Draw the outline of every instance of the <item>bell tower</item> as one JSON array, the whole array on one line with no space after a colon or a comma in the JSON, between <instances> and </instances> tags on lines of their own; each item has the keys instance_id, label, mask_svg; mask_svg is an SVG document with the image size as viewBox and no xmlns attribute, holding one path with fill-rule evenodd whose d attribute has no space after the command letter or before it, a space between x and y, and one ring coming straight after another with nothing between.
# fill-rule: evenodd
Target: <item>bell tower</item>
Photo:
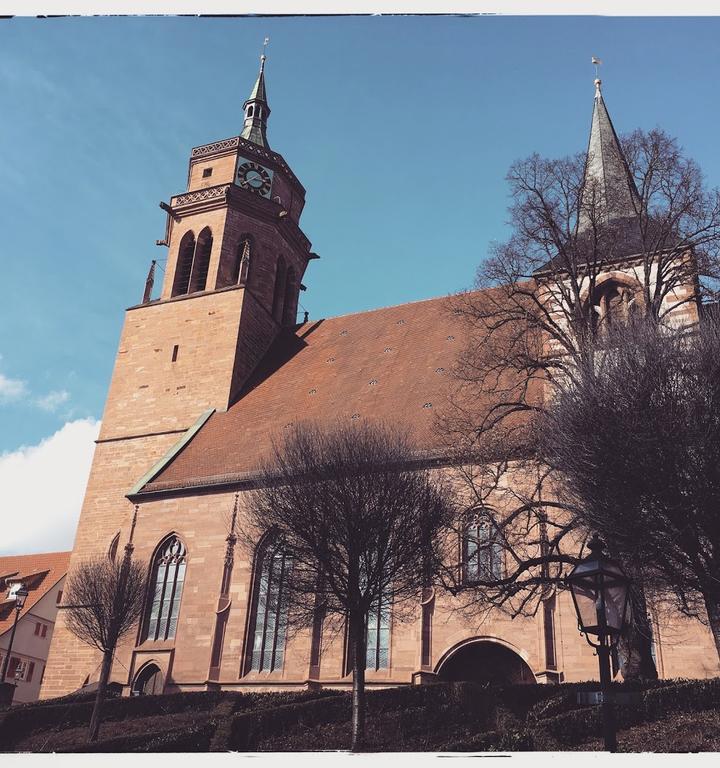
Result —
<instances>
[{"instance_id":1,"label":"bell tower","mask_svg":"<svg viewBox=\"0 0 720 768\"><path fill-rule=\"evenodd\" d=\"M191 149L186 190L160 205L167 213L166 238L168 257L160 298L151 301L147 290L142 304L129 308L103 422L103 436L187 429L206 409L225 410L237 395L282 328L295 325L301 282L309 261L316 257L298 223L305 203L305 190L282 156L268 148L267 123L270 113L265 82L265 58L263 54L256 83L244 105L244 125L240 135Z\"/></svg>"}]
</instances>

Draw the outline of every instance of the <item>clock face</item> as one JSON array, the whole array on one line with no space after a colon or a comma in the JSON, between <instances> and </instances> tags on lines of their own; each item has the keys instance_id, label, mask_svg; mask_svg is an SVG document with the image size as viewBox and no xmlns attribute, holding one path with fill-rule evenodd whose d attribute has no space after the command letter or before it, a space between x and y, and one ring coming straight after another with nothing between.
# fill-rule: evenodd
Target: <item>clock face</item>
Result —
<instances>
[{"instance_id":1,"label":"clock face","mask_svg":"<svg viewBox=\"0 0 720 768\"><path fill-rule=\"evenodd\" d=\"M251 161L245 161L240 164L237 171L236 182L239 186L243 188L265 197L269 197L272 184L272 172L255 162Z\"/></svg>"}]
</instances>

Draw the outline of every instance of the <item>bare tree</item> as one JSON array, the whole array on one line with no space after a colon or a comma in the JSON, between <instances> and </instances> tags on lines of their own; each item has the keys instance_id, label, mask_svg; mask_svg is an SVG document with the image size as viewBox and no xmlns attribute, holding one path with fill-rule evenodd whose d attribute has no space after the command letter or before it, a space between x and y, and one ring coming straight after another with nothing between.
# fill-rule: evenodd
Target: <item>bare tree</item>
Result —
<instances>
[{"instance_id":1,"label":"bare tree","mask_svg":"<svg viewBox=\"0 0 720 768\"><path fill-rule=\"evenodd\" d=\"M694 332L664 328L642 321L613 332L612 347L595 366L582 369L573 388L558 395L543 419L543 449L545 461L562 474L564 493L576 510L574 525L585 532L594 531L605 537L613 553L661 591L672 593L682 611L708 621L720 655L720 410L720 322L709 312Z\"/></svg>"},{"instance_id":2,"label":"bare tree","mask_svg":"<svg viewBox=\"0 0 720 768\"><path fill-rule=\"evenodd\" d=\"M365 681L368 617L371 610L390 610L398 621L416 612L422 588L428 584L436 567L438 542L451 523L453 510L439 478L432 477L404 434L381 425L337 424L325 431L312 423L295 426L281 441L275 443L272 457L265 465L258 488L251 495L243 537L248 545L254 545L270 531L291 564L284 588L288 623L295 627L311 625L318 612L346 623L352 657L353 693L352 750L363 747L365 719Z\"/></svg>"},{"instance_id":3,"label":"bare tree","mask_svg":"<svg viewBox=\"0 0 720 768\"><path fill-rule=\"evenodd\" d=\"M89 729L88 741L96 741L99 730L102 704L105 696L115 650L119 642L135 626L143 611L146 582L145 569L131 558L132 544L126 546L125 557L120 561L103 558L90 559L77 565L69 575L64 593L66 602L64 606L66 623L70 631L83 642L96 648L103 653L100 677Z\"/></svg>"},{"instance_id":4,"label":"bare tree","mask_svg":"<svg viewBox=\"0 0 720 768\"><path fill-rule=\"evenodd\" d=\"M574 507L563 497L556 473L542 463L538 440L542 418L554 397L574 386L578 370L592 364L613 324L641 316L661 324L686 308L691 314L700 302L716 296L720 239L720 192L706 189L698 165L684 156L676 141L661 131L634 132L615 145L614 161L599 174L596 163L607 161L593 155L593 140L588 154L549 161L536 155L514 163L508 174L512 202L510 210L511 238L495 246L476 274L476 290L456 297L452 310L465 316L470 340L455 369L457 388L437 425L450 450L455 450L477 514L486 516L495 544L505 551L503 578L488 577L477 581L473 590L462 590L469 608L499 607L513 615L533 613L558 584L578 554ZM617 292L604 296L605 278L611 273L626 275ZM652 666L646 641L640 643L644 670ZM649 636L649 626L636 610L640 637ZM453 589L464 589L456 580Z\"/></svg>"}]
</instances>

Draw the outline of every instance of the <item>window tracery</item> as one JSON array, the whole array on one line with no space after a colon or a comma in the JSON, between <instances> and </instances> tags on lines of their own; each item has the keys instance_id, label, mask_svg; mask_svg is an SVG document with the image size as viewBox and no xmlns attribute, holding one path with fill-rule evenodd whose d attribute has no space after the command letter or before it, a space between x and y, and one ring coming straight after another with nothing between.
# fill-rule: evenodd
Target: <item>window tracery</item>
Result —
<instances>
[{"instance_id":1,"label":"window tracery","mask_svg":"<svg viewBox=\"0 0 720 768\"><path fill-rule=\"evenodd\" d=\"M152 641L171 639L175 637L186 569L186 550L184 544L176 535L172 535L160 546L155 555L150 583L150 591L143 636L143 640Z\"/></svg>"},{"instance_id":2,"label":"window tracery","mask_svg":"<svg viewBox=\"0 0 720 768\"><path fill-rule=\"evenodd\" d=\"M268 672L282 669L284 661L288 615L288 603L287 580L291 567L291 559L286 549L278 539L271 537L259 550L256 566L255 584L249 636L250 646L248 655L247 671Z\"/></svg>"}]
</instances>

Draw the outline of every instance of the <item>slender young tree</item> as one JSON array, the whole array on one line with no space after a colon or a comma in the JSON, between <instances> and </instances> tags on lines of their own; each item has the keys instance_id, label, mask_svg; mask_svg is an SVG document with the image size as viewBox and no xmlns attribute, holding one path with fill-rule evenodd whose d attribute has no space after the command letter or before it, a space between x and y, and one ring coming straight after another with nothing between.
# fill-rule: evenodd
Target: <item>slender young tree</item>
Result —
<instances>
[{"instance_id":1,"label":"slender young tree","mask_svg":"<svg viewBox=\"0 0 720 768\"><path fill-rule=\"evenodd\" d=\"M290 564L282 590L286 620L291 627L311 626L319 613L346 623L352 660L353 686L352 750L363 749L365 717L365 681L368 617L371 611L391 611L397 621L416 613L420 595L436 568L438 543L451 524L454 511L440 480L421 464L408 437L383 425L337 424L325 431L315 424L300 424L274 444L273 452L249 501L243 539L251 547L270 531Z\"/></svg>"},{"instance_id":2,"label":"slender young tree","mask_svg":"<svg viewBox=\"0 0 720 768\"><path fill-rule=\"evenodd\" d=\"M75 566L68 577L65 592L65 619L69 630L83 642L96 648L102 653L101 671L89 729L88 742L97 740L100 723L102 705L105 699L114 653L119 641L128 634L138 621L143 611L146 583L145 568L131 559L132 545L128 544L125 549L125 556L120 561L103 558L90 559Z\"/></svg>"}]
</instances>

